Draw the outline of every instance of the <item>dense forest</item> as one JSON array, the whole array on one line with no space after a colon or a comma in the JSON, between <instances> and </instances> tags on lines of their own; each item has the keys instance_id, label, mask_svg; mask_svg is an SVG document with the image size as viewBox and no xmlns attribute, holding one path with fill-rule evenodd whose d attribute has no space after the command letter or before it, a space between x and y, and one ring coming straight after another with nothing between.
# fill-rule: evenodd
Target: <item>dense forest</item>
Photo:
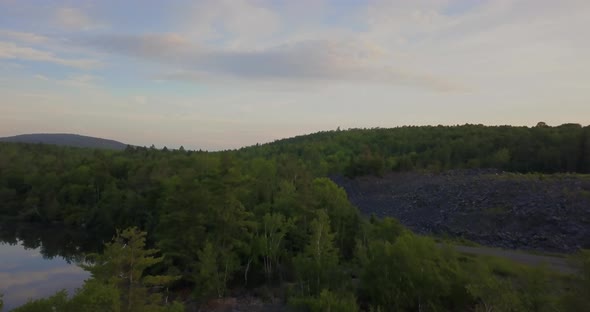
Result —
<instances>
[{"instance_id":1,"label":"dense forest","mask_svg":"<svg viewBox=\"0 0 590 312\"><path fill-rule=\"evenodd\" d=\"M555 127L550 127L541 122L535 127L491 126L475 125L453 126L412 126L389 129L356 129L329 131L282 140L260 146L247 147L240 150L239 154L248 157L270 157L283 154L294 155L303 160L309 169L319 175L341 173L351 176L370 174L378 175L391 170L396 171L426 170L435 171L463 168L493 168L516 172L569 172L590 173L590 126L583 127L578 124L566 124Z\"/></svg>"},{"instance_id":2,"label":"dense forest","mask_svg":"<svg viewBox=\"0 0 590 312\"><path fill-rule=\"evenodd\" d=\"M411 127L323 132L232 151L211 152L129 147L123 151L94 150L44 145L0 143L0 219L63 225L96 234L97 240L114 239L89 257L86 266L93 276L72 299L61 292L50 298L31 302L17 311L45 311L58 305L64 311L127 311L182 311L180 302L200 304L229 296L236 290L243 290L267 298L278 298L291 308L306 311L557 311L590 310L590 303L584 294L590 292L590 253L582 251L576 258L580 274L564 276L538 268L527 268L499 260L467 256L435 243L432 239L413 234L394 219L364 218L349 201L346 192L327 177L339 174L353 177L366 174L379 175L389 171L438 171L460 168L491 168L519 172L590 172L590 128L572 124L553 127L540 124L535 127L489 127L474 125L450 127Z\"/></svg>"}]
</instances>

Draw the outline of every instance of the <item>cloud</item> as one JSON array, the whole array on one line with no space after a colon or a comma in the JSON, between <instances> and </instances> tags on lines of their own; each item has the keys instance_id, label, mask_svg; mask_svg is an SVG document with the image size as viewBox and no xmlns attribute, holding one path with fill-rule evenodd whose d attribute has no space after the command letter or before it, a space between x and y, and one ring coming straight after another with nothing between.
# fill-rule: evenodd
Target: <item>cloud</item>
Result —
<instances>
[{"instance_id":1,"label":"cloud","mask_svg":"<svg viewBox=\"0 0 590 312\"><path fill-rule=\"evenodd\" d=\"M257 43L262 39L268 38L279 30L281 25L281 17L276 12L265 6L263 2L257 1L235 0L204 0L197 3L184 12L178 13L184 21L183 26L193 38L204 40L223 40L229 46L235 47L242 46L250 46Z\"/></svg>"},{"instance_id":2,"label":"cloud","mask_svg":"<svg viewBox=\"0 0 590 312\"><path fill-rule=\"evenodd\" d=\"M0 37L11 38L9 39L15 40L19 42L31 44L38 44L45 43L49 41L48 37L33 33L13 31L9 30L4 30L0 29Z\"/></svg>"},{"instance_id":3,"label":"cloud","mask_svg":"<svg viewBox=\"0 0 590 312\"><path fill-rule=\"evenodd\" d=\"M54 55L52 52L45 51L35 48L19 45L12 42L0 41L0 59L10 59L46 62L81 69L89 69L96 68L99 64L98 60L86 59L65 58Z\"/></svg>"},{"instance_id":4,"label":"cloud","mask_svg":"<svg viewBox=\"0 0 590 312\"><path fill-rule=\"evenodd\" d=\"M64 28L72 30L87 30L97 28L102 26L100 23L94 20L89 16L85 12L78 8L58 8L55 13L55 19L58 25Z\"/></svg>"},{"instance_id":5,"label":"cloud","mask_svg":"<svg viewBox=\"0 0 590 312\"><path fill-rule=\"evenodd\" d=\"M274 46L262 49L218 49L195 44L179 34L153 34L140 36L128 35L114 35L94 37L83 43L110 52L153 61L163 64L171 65L182 72L168 77L191 80L205 80L209 78L231 78L264 81L274 80L285 81L293 81L318 80L326 82L335 81L353 81L415 86L438 91L448 91L462 89L452 82L423 73L415 72L386 64L381 62L382 51L379 47L366 41L356 40L310 40Z\"/></svg>"},{"instance_id":6,"label":"cloud","mask_svg":"<svg viewBox=\"0 0 590 312\"><path fill-rule=\"evenodd\" d=\"M528 93L525 97L539 97L538 90L550 88L563 81L575 82L584 80L588 73L588 59L583 56L590 51L590 44L588 27L584 27L590 15L590 1L574 1L558 2L546 0L500 1L453 1L419 0L415 1L374 1L360 15L368 29L359 33L359 37L378 44L408 67L418 71L427 71L438 77L454 77L461 81L468 81L473 90L489 92L493 94ZM479 97L490 97L480 93Z\"/></svg>"},{"instance_id":7,"label":"cloud","mask_svg":"<svg viewBox=\"0 0 590 312\"><path fill-rule=\"evenodd\" d=\"M50 82L66 86L80 88L94 88L98 87L97 82L101 79L97 76L86 74L78 74L70 75L63 79L51 78L41 74L35 74L34 77L42 81Z\"/></svg>"},{"instance_id":8,"label":"cloud","mask_svg":"<svg viewBox=\"0 0 590 312\"><path fill-rule=\"evenodd\" d=\"M79 88L86 87L97 87L97 86L96 82L100 79L99 78L93 75L85 74L78 74L74 75L69 75L66 79L60 80L58 82L65 85Z\"/></svg>"},{"instance_id":9,"label":"cloud","mask_svg":"<svg viewBox=\"0 0 590 312\"><path fill-rule=\"evenodd\" d=\"M132 101L137 104L141 105L145 105L147 102L147 97L142 95L137 95L132 97Z\"/></svg>"},{"instance_id":10,"label":"cloud","mask_svg":"<svg viewBox=\"0 0 590 312\"><path fill-rule=\"evenodd\" d=\"M40 74L36 74L35 76L34 74L34 77L40 80L47 81L51 80L49 78L45 76Z\"/></svg>"}]
</instances>

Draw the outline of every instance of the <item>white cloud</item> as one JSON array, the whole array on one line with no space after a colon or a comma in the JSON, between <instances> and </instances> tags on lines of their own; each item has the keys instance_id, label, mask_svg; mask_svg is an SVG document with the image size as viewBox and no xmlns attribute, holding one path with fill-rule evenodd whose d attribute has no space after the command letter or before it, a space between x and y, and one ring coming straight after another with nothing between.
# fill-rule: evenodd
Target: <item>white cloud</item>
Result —
<instances>
[{"instance_id":1,"label":"white cloud","mask_svg":"<svg viewBox=\"0 0 590 312\"><path fill-rule=\"evenodd\" d=\"M99 64L98 60L73 58L65 58L54 55L52 52L44 51L35 48L23 46L10 42L0 41L0 59L12 59L34 61L47 62L80 69L91 69L97 67Z\"/></svg>"},{"instance_id":2,"label":"white cloud","mask_svg":"<svg viewBox=\"0 0 590 312\"><path fill-rule=\"evenodd\" d=\"M82 10L78 8L69 7L67 8L60 8L56 10L55 17L57 24L67 29L74 30L88 30L103 26L99 22L94 20L87 14Z\"/></svg>"},{"instance_id":3,"label":"white cloud","mask_svg":"<svg viewBox=\"0 0 590 312\"><path fill-rule=\"evenodd\" d=\"M40 74L36 74L35 76L34 74L34 77L40 80L44 81L48 81L50 80L49 78L45 76Z\"/></svg>"},{"instance_id":4,"label":"white cloud","mask_svg":"<svg viewBox=\"0 0 590 312\"><path fill-rule=\"evenodd\" d=\"M40 44L45 43L49 41L48 37L33 33L26 32L22 32L7 30L0 29L0 37L4 37L24 43L33 44Z\"/></svg>"},{"instance_id":5,"label":"white cloud","mask_svg":"<svg viewBox=\"0 0 590 312\"><path fill-rule=\"evenodd\" d=\"M51 78L41 74L37 74L33 76L39 80L52 83L58 84L63 86L72 87L79 89L84 88L97 88L101 86L97 83L100 81L100 78L96 76L87 74L71 74L66 77L62 79L55 78Z\"/></svg>"},{"instance_id":6,"label":"white cloud","mask_svg":"<svg viewBox=\"0 0 590 312\"><path fill-rule=\"evenodd\" d=\"M142 95L137 95L132 97L133 102L140 105L145 105L147 102L147 97Z\"/></svg>"},{"instance_id":7,"label":"white cloud","mask_svg":"<svg viewBox=\"0 0 590 312\"><path fill-rule=\"evenodd\" d=\"M544 0L504 1L491 1L481 2L457 13L448 12L449 5L468 5L467 1L457 2L425 0L421 1L380 1L372 3L362 15L368 26L367 30L358 34L360 38L373 42L386 50L391 63L401 63L420 72L426 70L434 76L441 76L453 80L468 82L472 88L497 92L512 92L516 94L527 90L531 99L538 88L544 89L564 80L575 82L588 79L590 74L590 59L586 57L590 52L590 30L587 26L590 15L590 1L548 1ZM474 96L487 96L475 92Z\"/></svg>"},{"instance_id":8,"label":"white cloud","mask_svg":"<svg viewBox=\"0 0 590 312\"><path fill-rule=\"evenodd\" d=\"M203 1L197 1L193 7L185 12L178 12L184 19L183 27L191 37L200 40L217 40L223 43L227 47L251 47L256 44L261 40L267 39L281 29L281 16L272 10L264 6L262 2L258 1L236 0L205 0Z\"/></svg>"},{"instance_id":9,"label":"white cloud","mask_svg":"<svg viewBox=\"0 0 590 312\"><path fill-rule=\"evenodd\" d=\"M133 57L146 59L174 66L178 70L182 70L180 74L168 78L186 78L190 80L214 78L242 79L263 81L274 80L292 81L317 80L326 82L335 81L351 81L416 86L438 91L448 91L465 89L453 82L427 73L381 63L382 51L370 42L361 40L319 40L299 42L262 49L228 50L218 50L191 43L188 39L176 34L128 36L103 36L90 39L85 43L97 48Z\"/></svg>"},{"instance_id":10,"label":"white cloud","mask_svg":"<svg viewBox=\"0 0 590 312\"><path fill-rule=\"evenodd\" d=\"M58 82L64 85L80 88L83 87L87 88L98 87L97 83L100 79L96 76L87 74L74 74L76 75L71 75L66 78L67 79L59 80Z\"/></svg>"}]
</instances>

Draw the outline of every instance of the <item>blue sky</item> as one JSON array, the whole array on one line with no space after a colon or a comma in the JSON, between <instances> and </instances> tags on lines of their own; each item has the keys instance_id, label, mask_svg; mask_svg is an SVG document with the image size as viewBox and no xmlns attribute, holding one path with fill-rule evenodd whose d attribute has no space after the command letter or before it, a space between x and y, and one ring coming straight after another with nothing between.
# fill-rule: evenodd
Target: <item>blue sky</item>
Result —
<instances>
[{"instance_id":1,"label":"blue sky","mask_svg":"<svg viewBox=\"0 0 590 312\"><path fill-rule=\"evenodd\" d=\"M590 2L585 0L487 0L345 1L305 0L291 1L239 0L165 1L44 1L0 0L0 136L37 132L69 132L110 138L133 144L217 150L244 146L315 131L356 127L391 127L405 125L484 123L489 124L535 125L539 120L555 125L568 122L590 124Z\"/></svg>"}]
</instances>

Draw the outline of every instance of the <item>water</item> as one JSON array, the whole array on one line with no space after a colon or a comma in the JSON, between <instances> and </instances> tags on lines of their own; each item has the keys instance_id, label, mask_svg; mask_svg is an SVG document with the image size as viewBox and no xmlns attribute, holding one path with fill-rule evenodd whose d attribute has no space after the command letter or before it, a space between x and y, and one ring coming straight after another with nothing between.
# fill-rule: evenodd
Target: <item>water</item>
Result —
<instances>
[{"instance_id":1,"label":"water","mask_svg":"<svg viewBox=\"0 0 590 312\"><path fill-rule=\"evenodd\" d=\"M41 247L35 248L27 248L23 246L23 242L20 241L16 244L0 243L0 293L4 293L4 304L7 311L25 303L31 298L36 299L49 296L62 289L66 289L71 294L79 287L83 284L84 280L88 278L89 274L75 264L68 261L61 257L47 258L42 255L41 251Z\"/></svg>"},{"instance_id":2,"label":"water","mask_svg":"<svg viewBox=\"0 0 590 312\"><path fill-rule=\"evenodd\" d=\"M95 235L88 232L75 231L66 229L62 226L49 227L30 223L12 223L0 222L0 293L4 293L4 312L26 303L30 299L38 299L52 295L65 288L70 295L89 277L89 273L75 265L82 260L85 253L98 251L104 240Z\"/></svg>"}]
</instances>

